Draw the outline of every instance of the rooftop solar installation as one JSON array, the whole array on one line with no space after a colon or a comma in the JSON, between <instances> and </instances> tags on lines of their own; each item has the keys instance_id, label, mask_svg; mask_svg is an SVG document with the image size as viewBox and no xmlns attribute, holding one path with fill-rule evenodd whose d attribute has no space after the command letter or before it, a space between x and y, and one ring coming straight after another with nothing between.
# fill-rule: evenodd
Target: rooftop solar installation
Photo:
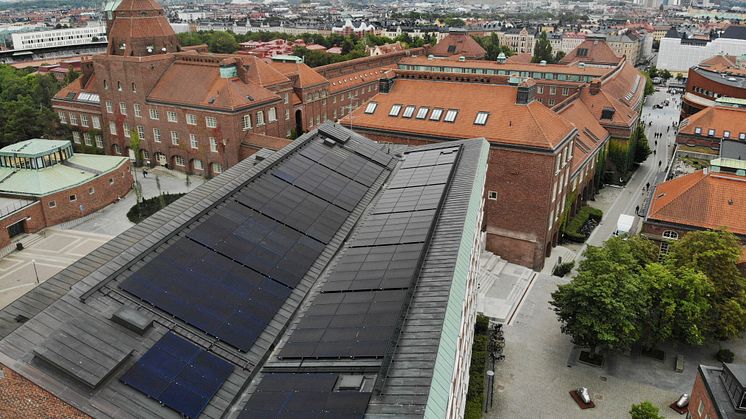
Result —
<instances>
[{"instance_id":1,"label":"rooftop solar installation","mask_svg":"<svg viewBox=\"0 0 746 419\"><path fill-rule=\"evenodd\" d=\"M169 331L135 363L120 379L124 383L189 418L197 418L233 371L234 367L229 363Z\"/></svg>"},{"instance_id":2,"label":"rooftop solar installation","mask_svg":"<svg viewBox=\"0 0 746 419\"><path fill-rule=\"evenodd\" d=\"M395 332L402 317L413 281L417 278L431 230L435 223L439 206L443 199L459 149L454 147L405 154L405 162L410 161L408 167L400 169L390 181L389 189L383 193L372 213L367 216L343 252L337 264L330 272L318 295L305 313L279 353L280 359L310 358L314 359L383 358L392 345Z\"/></svg>"},{"instance_id":3,"label":"rooftop solar installation","mask_svg":"<svg viewBox=\"0 0 746 419\"><path fill-rule=\"evenodd\" d=\"M239 416L240 419L262 418L363 418L372 393L352 388L348 390L340 390L341 382L345 377L335 373L271 373L263 377L256 391Z\"/></svg>"}]
</instances>

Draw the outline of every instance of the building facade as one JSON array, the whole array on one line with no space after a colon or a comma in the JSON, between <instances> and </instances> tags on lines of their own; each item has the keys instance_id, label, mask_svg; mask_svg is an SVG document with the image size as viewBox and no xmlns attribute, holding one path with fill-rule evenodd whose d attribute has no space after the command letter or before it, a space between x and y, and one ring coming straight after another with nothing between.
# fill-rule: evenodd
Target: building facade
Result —
<instances>
[{"instance_id":1,"label":"building facade","mask_svg":"<svg viewBox=\"0 0 746 419\"><path fill-rule=\"evenodd\" d=\"M719 54L738 55L746 54L746 26L730 25L719 37L712 40L704 40L688 38L677 32L675 28L670 29L660 42L659 54L657 60L657 68L676 72L686 73L690 68L711 57Z\"/></svg>"},{"instance_id":2,"label":"building facade","mask_svg":"<svg viewBox=\"0 0 746 419\"><path fill-rule=\"evenodd\" d=\"M719 367L699 365L691 393L687 418L698 419L742 419L746 418L746 367L742 364L726 364Z\"/></svg>"},{"instance_id":3,"label":"building facade","mask_svg":"<svg viewBox=\"0 0 746 419\"><path fill-rule=\"evenodd\" d=\"M685 93L682 99L681 114L681 119L687 118L708 107L715 106L720 98L746 99L746 56L737 57L730 55L717 55L707 59L688 70Z\"/></svg>"},{"instance_id":4,"label":"building facade","mask_svg":"<svg viewBox=\"0 0 746 419\"><path fill-rule=\"evenodd\" d=\"M90 25L90 26L32 32L14 33L11 36L14 50L24 50L82 45L90 44L96 42L107 42L106 26L102 25Z\"/></svg>"}]
</instances>

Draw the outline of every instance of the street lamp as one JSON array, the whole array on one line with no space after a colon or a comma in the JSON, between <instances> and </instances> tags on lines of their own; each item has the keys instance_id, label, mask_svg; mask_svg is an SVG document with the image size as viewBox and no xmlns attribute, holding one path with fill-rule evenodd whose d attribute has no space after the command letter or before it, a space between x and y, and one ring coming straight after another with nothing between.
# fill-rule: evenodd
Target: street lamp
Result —
<instances>
[{"instance_id":1,"label":"street lamp","mask_svg":"<svg viewBox=\"0 0 746 419\"><path fill-rule=\"evenodd\" d=\"M37 285L38 284L40 283L37 269L36 267L35 260L32 260L32 264L34 271Z\"/></svg>"},{"instance_id":2,"label":"street lamp","mask_svg":"<svg viewBox=\"0 0 746 419\"><path fill-rule=\"evenodd\" d=\"M493 370L488 370L486 374L487 374L488 383L489 391L488 395L488 399L485 403L485 412L489 411L488 410L488 406L490 409L493 405L493 390L494 376L495 374Z\"/></svg>"}]
</instances>

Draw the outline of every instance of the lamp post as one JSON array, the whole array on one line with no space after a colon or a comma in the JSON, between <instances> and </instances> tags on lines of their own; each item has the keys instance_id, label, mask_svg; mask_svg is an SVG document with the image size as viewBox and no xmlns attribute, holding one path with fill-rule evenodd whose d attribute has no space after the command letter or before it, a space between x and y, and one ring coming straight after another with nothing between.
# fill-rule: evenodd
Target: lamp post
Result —
<instances>
[{"instance_id":1,"label":"lamp post","mask_svg":"<svg viewBox=\"0 0 746 419\"><path fill-rule=\"evenodd\" d=\"M36 267L35 260L32 260L32 264L34 271L37 285L38 284L40 283L37 269Z\"/></svg>"},{"instance_id":2,"label":"lamp post","mask_svg":"<svg viewBox=\"0 0 746 419\"><path fill-rule=\"evenodd\" d=\"M490 409L493 405L493 389L494 375L494 371L492 370L488 370L486 374L487 374L488 386L489 388L488 399L485 403L485 412L489 411L488 410L488 406Z\"/></svg>"}]
</instances>

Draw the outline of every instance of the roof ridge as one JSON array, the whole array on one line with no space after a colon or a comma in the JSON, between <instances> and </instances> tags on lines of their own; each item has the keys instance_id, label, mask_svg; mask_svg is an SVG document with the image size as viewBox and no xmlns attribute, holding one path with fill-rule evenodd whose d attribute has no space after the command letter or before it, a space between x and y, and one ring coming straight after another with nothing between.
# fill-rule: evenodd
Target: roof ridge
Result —
<instances>
[{"instance_id":1,"label":"roof ridge","mask_svg":"<svg viewBox=\"0 0 746 419\"><path fill-rule=\"evenodd\" d=\"M690 184L682 190L681 190L679 194L675 197L659 208L659 210L655 213L661 213L665 209L670 206L673 202L678 200L685 192L687 192L700 183L700 182L709 176L703 172L705 171L697 171L699 172L694 172L702 175L700 178ZM655 195L654 198L655 200Z\"/></svg>"},{"instance_id":2,"label":"roof ridge","mask_svg":"<svg viewBox=\"0 0 746 419\"><path fill-rule=\"evenodd\" d=\"M541 132L545 142L550 146L551 149L552 145L552 144L542 126L538 121L532 109L531 108L531 104L530 102L527 106L530 115L534 122L538 127L539 131ZM565 119L558 114L556 115L560 117L561 118Z\"/></svg>"}]
</instances>

